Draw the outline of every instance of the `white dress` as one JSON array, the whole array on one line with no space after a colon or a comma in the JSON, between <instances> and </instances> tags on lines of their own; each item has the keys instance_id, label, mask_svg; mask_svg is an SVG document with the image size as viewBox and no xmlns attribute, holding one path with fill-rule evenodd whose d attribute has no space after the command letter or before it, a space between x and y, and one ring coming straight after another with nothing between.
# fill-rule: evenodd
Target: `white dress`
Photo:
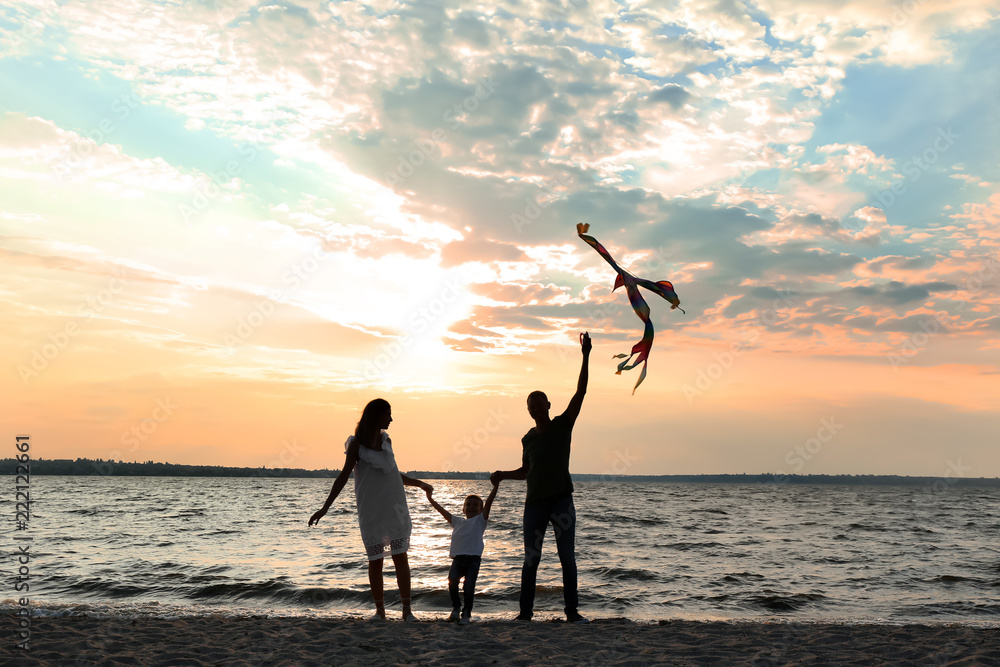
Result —
<instances>
[{"instance_id":1,"label":"white dress","mask_svg":"<svg viewBox=\"0 0 1000 667\"><path fill-rule=\"evenodd\" d=\"M403 484L394 456L388 435L382 432L382 450L378 451L359 445L359 459L354 472L359 526L369 562L383 558L387 553L392 555L407 552L412 527ZM346 442L345 449L354 441L352 435Z\"/></svg>"}]
</instances>

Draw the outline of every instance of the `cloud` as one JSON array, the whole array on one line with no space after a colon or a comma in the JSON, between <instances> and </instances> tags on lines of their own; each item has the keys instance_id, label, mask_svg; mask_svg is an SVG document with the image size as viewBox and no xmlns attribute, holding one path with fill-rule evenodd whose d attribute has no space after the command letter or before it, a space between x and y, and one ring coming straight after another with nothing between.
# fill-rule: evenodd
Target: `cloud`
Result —
<instances>
[{"instance_id":1,"label":"cloud","mask_svg":"<svg viewBox=\"0 0 1000 667\"><path fill-rule=\"evenodd\" d=\"M173 193L192 191L197 183L197 174L184 174L160 158L143 159L124 154L120 146L101 141L110 133L106 125L104 131L96 129L92 137L59 128L51 121L18 113L7 112L0 119L0 163L5 179L24 179L42 182L59 182L78 187L97 188L115 197L124 198L143 197L150 191ZM228 190L236 190L230 182L221 185Z\"/></svg>"},{"instance_id":2,"label":"cloud","mask_svg":"<svg viewBox=\"0 0 1000 667\"><path fill-rule=\"evenodd\" d=\"M441 255L442 266L447 268L468 262L508 262L525 261L527 258L522 250L511 244L497 242L484 239L472 239L452 242L445 246Z\"/></svg>"},{"instance_id":3,"label":"cloud","mask_svg":"<svg viewBox=\"0 0 1000 667\"><path fill-rule=\"evenodd\" d=\"M491 300L515 306L524 304L533 305L542 302L549 302L557 298L565 296L567 289L550 284L546 285L537 284L487 283L472 286L473 293L486 297Z\"/></svg>"},{"instance_id":4,"label":"cloud","mask_svg":"<svg viewBox=\"0 0 1000 667\"><path fill-rule=\"evenodd\" d=\"M648 95L647 102L654 104L665 103L675 110L683 106L687 100L691 98L691 94L681 86L674 84L667 84Z\"/></svg>"}]
</instances>

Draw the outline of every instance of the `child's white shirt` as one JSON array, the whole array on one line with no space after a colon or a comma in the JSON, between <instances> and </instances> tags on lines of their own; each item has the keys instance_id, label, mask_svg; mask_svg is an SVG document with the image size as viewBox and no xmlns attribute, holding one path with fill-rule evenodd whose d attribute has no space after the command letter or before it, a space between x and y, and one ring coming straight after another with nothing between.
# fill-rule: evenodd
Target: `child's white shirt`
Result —
<instances>
[{"instance_id":1,"label":"child's white shirt","mask_svg":"<svg viewBox=\"0 0 1000 667\"><path fill-rule=\"evenodd\" d=\"M487 523L481 513L469 519L453 515L451 522L453 530L451 544L450 556L454 557L458 555L474 555L481 556L484 549L484 534Z\"/></svg>"}]
</instances>

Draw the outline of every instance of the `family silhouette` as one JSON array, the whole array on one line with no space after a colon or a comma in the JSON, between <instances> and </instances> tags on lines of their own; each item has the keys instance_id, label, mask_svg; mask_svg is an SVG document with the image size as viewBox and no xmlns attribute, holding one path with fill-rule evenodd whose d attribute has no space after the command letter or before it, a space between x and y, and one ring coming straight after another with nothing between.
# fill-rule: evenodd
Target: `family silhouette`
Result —
<instances>
[{"instance_id":1,"label":"family silhouette","mask_svg":"<svg viewBox=\"0 0 1000 667\"><path fill-rule=\"evenodd\" d=\"M432 485L401 473L396 464L391 441L386 431L392 421L390 403L380 398L367 403L353 435L345 443L345 462L323 506L309 518L308 526L316 525L337 498L353 472L359 526L368 561L368 572L375 612L372 620L385 620L383 565L386 554L393 558L404 621L415 621L411 606L411 583L408 550L412 527L404 486L423 488L430 503L452 527L450 556L453 560L449 576L449 592L453 608L449 620L464 624L470 622L476 582L479 574L490 510L503 480L525 480L527 489L523 514L524 559L521 578L518 621L527 622L532 620L537 572L547 525L552 524L562 571L566 620L577 624L590 622L579 614L578 586L575 546L576 516L569 466L572 432L587 390L589 359L592 345L588 332L580 335L582 362L576 391L564 413L550 418L551 405L543 391L533 391L527 398L527 411L536 424L522 438L522 465L514 470L494 472L489 479L493 487L486 501L472 494L464 500L461 517L451 514L434 499ZM463 578L464 605L458 589Z\"/></svg>"}]
</instances>

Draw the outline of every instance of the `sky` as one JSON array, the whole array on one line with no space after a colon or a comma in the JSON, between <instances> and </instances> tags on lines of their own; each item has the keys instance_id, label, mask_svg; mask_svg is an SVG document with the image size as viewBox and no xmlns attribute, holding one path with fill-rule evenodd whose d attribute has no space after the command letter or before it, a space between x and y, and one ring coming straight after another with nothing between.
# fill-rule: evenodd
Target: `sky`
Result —
<instances>
[{"instance_id":1,"label":"sky","mask_svg":"<svg viewBox=\"0 0 1000 667\"><path fill-rule=\"evenodd\" d=\"M381 396L394 406L390 435L401 470L478 471L518 467L521 437L532 425L524 403L530 390L544 390L560 414L576 389L582 330L593 336L589 389L573 438L572 472L608 474L789 473L1000 476L994 438L1000 430L1000 67L1000 5L979 0L765 0L760 2L564 0L544 2L288 2L107 0L5 3L0 10L0 394L4 434L30 434L34 458L86 458L260 467L338 468L364 403ZM647 292L655 334L646 381L632 394L639 369L615 374L618 359L643 333L609 266L575 234L579 221L634 275L673 282L685 314Z\"/></svg>"}]
</instances>

